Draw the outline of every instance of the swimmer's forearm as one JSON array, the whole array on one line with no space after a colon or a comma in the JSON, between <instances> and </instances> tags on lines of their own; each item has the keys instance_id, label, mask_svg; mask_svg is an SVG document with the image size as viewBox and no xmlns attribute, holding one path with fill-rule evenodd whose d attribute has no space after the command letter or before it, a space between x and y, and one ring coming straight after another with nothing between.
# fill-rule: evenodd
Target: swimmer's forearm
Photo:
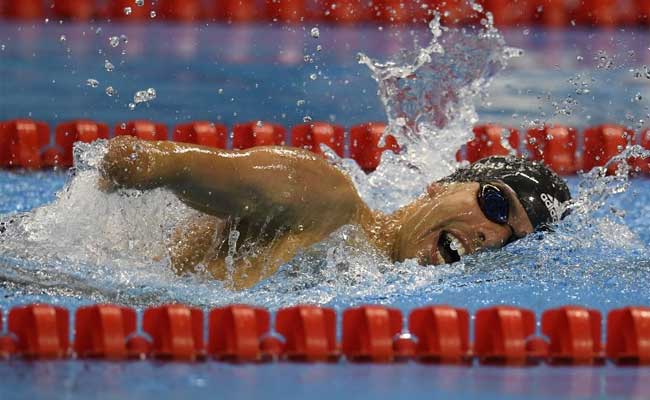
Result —
<instances>
[{"instance_id":1,"label":"swimmer's forearm","mask_svg":"<svg viewBox=\"0 0 650 400\"><path fill-rule=\"evenodd\" d=\"M176 193L182 201L203 212L223 218L230 217L245 219L257 225L266 224L269 218L273 219L272 224L282 221L282 225L300 226L305 228L316 227L327 231L353 221L360 207L365 207L349 179L321 157L302 150L279 147L264 147L241 151L229 151L188 144L168 142L145 142L132 138L121 137L111 140L102 168L105 177L118 186L142 189L165 187Z\"/></svg>"},{"instance_id":2,"label":"swimmer's forearm","mask_svg":"<svg viewBox=\"0 0 650 400\"><path fill-rule=\"evenodd\" d=\"M326 230L350 222L358 208L360 200L352 184L346 176L329 164L321 157L301 150L279 147L264 147L241 151L228 151L191 145L177 144L173 156L176 172L168 181L167 187L171 189L184 201L193 207L207 213L221 217L227 216L258 221L281 219L283 223L302 226L306 229L317 226Z\"/></svg>"}]
</instances>

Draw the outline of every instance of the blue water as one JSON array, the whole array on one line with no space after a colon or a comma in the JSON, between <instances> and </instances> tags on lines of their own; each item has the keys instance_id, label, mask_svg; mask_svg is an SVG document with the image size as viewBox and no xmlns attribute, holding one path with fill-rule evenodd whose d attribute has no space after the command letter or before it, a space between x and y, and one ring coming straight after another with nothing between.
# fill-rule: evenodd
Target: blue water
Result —
<instances>
[{"instance_id":1,"label":"blue water","mask_svg":"<svg viewBox=\"0 0 650 400\"><path fill-rule=\"evenodd\" d=\"M165 203L154 197L130 200L136 211L118 208L126 199L99 196L83 183L57 195L68 179L66 173L46 172L31 174L0 172L0 214L24 212L56 202L45 214L59 211L61 220L43 222L52 236L30 254L6 251L0 255L0 308L36 301L56 303L73 309L82 304L108 300L139 308L173 300L206 307L233 302L255 303L271 308L302 302L315 302L340 309L361 303L384 303L408 310L427 303L447 303L475 310L490 304L516 304L538 311L570 302L606 310L630 304L650 304L648 247L650 243L650 186L646 178L634 179L626 193L611 198L589 226L568 220L554 234L531 236L502 250L469 257L463 263L434 270L408 264L373 267L361 263L341 272L327 265L298 273L289 266L249 291L230 293L218 283L190 277L181 278L135 254L109 262L118 241L101 246L103 231L94 236L87 234L105 218L119 216L125 228L137 228L129 219L165 211ZM412 42L412 37L426 37L426 30L379 30L375 27L347 28L321 27L320 40L309 37L309 29L260 26L194 26L62 25L53 22L31 26L0 22L0 120L24 116L55 123L73 118L89 118L114 124L127 119L148 118L172 125L182 120L207 119L230 124L250 120L274 120L290 126L308 117L346 125L385 118L371 77L354 59L359 50L381 59ZM236 398L359 398L415 397L503 399L518 398L648 398L649 369L586 368L570 369L544 367L524 369L432 367L412 364L392 366L352 365L297 365L235 366L211 362L202 364L67 362L32 363L15 361L0 363L0 390L5 398L207 398L222 394ZM547 32L522 28L505 33L507 43L527 51L492 83L489 100L478 102L481 119L520 126L539 120L583 126L603 122L643 125L648 117L649 82L643 66L650 63L649 33L635 30ZM158 99L128 110L135 91L155 87ZM125 34L129 43L110 47L109 36ZM85 250L97 260L72 258ZM105 87L111 85L120 95L106 96ZM100 81L96 88L85 85L88 78ZM570 179L573 194L577 193L578 178ZM123 236L135 242L142 239L125 231ZM112 72L105 71L105 59L116 66ZM74 195L88 194L85 202Z\"/></svg>"}]
</instances>

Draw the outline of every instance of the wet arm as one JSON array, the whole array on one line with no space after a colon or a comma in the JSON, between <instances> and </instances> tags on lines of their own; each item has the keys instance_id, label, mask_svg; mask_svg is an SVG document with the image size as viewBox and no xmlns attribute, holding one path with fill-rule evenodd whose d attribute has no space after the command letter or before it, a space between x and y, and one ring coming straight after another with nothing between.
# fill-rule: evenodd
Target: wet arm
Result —
<instances>
[{"instance_id":1,"label":"wet arm","mask_svg":"<svg viewBox=\"0 0 650 400\"><path fill-rule=\"evenodd\" d=\"M177 194L181 200L196 209L221 218L232 217L261 224L270 217L287 225L307 230L321 230L326 233L354 220L361 208L365 207L349 179L321 157L301 150L281 147L264 147L243 151L229 151L186 144L166 142L143 142L131 139L122 139L117 143L111 143L105 161L105 175L121 186L145 189L164 186Z\"/></svg>"}]
</instances>

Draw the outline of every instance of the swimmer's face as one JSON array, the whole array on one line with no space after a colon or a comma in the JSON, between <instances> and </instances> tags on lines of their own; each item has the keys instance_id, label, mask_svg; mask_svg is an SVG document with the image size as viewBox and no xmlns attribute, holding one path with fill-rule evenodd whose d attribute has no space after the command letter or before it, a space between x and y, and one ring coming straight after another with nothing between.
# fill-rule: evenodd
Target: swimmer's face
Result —
<instances>
[{"instance_id":1,"label":"swimmer's face","mask_svg":"<svg viewBox=\"0 0 650 400\"><path fill-rule=\"evenodd\" d=\"M510 187L500 182L492 182L488 184L492 194L507 201L507 212L503 213L501 220L497 222L493 212L491 216L486 215L486 207L479 204L479 190L484 190L485 186L475 182L463 183L441 184L435 183L430 186L427 194L403 220L396 246L397 259L401 260L415 258L423 265L444 264L458 261L461 256L482 250L499 248L512 241L533 232L533 227L523 207Z\"/></svg>"}]
</instances>

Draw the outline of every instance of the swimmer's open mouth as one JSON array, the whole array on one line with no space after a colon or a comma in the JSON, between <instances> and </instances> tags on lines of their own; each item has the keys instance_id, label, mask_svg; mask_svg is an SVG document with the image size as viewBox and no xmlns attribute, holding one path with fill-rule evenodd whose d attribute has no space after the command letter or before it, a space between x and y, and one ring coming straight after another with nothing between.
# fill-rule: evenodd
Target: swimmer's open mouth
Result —
<instances>
[{"instance_id":1,"label":"swimmer's open mouth","mask_svg":"<svg viewBox=\"0 0 650 400\"><path fill-rule=\"evenodd\" d=\"M444 262L448 264L456 262L460 260L460 257L466 254L466 250L462 242L458 237L451 233L447 231L443 231L440 235L438 240L437 247L438 252L444 261Z\"/></svg>"}]
</instances>

